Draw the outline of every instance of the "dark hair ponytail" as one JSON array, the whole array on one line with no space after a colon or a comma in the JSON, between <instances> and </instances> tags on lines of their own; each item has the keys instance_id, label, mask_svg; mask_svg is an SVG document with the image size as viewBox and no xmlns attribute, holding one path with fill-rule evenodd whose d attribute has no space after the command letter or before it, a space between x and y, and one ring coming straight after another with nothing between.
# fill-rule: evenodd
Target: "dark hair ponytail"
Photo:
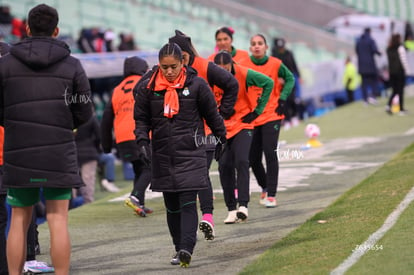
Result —
<instances>
[{"instance_id":1,"label":"dark hair ponytail","mask_svg":"<svg viewBox=\"0 0 414 275\"><path fill-rule=\"evenodd\" d=\"M233 29L230 27L222 27L218 29L217 29L215 33L215 38L217 39L218 34L221 33L225 33L233 40L234 29Z\"/></svg>"},{"instance_id":2,"label":"dark hair ponytail","mask_svg":"<svg viewBox=\"0 0 414 275\"><path fill-rule=\"evenodd\" d=\"M231 64L233 62L231 54L228 52L223 50L219 52L218 52L214 58L214 63L220 65L224 65Z\"/></svg>"}]
</instances>

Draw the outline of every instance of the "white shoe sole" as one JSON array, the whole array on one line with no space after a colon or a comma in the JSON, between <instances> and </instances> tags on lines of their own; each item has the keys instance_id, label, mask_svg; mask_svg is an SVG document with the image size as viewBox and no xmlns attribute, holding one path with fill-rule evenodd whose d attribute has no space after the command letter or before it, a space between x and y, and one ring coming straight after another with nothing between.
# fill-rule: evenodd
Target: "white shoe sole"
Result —
<instances>
[{"instance_id":1,"label":"white shoe sole","mask_svg":"<svg viewBox=\"0 0 414 275\"><path fill-rule=\"evenodd\" d=\"M214 227L210 222L203 220L202 220L199 225L199 228L201 232L203 232L205 240L210 241L214 240L215 236Z\"/></svg>"}]
</instances>

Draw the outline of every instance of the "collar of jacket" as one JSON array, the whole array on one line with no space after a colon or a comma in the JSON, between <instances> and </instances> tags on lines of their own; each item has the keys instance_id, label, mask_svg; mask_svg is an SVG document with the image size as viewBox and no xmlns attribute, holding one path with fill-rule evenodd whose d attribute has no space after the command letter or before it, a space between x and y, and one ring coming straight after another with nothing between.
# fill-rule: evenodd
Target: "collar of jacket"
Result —
<instances>
[{"instance_id":1,"label":"collar of jacket","mask_svg":"<svg viewBox=\"0 0 414 275\"><path fill-rule=\"evenodd\" d=\"M266 55L262 58L258 59L252 56L250 56L251 61L256 65L262 65L266 63L268 61L269 57Z\"/></svg>"}]
</instances>

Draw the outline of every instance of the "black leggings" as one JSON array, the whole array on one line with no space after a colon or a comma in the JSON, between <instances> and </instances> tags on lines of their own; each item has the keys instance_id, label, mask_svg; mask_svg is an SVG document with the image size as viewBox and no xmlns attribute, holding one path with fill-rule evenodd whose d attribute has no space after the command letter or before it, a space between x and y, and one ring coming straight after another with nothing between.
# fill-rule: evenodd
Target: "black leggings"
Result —
<instances>
[{"instance_id":1,"label":"black leggings","mask_svg":"<svg viewBox=\"0 0 414 275\"><path fill-rule=\"evenodd\" d=\"M391 107L393 98L397 95L399 96L399 102L400 110L404 112L404 98L403 94L405 85L405 75L395 75L391 74L389 79L390 85L392 89L392 93L388 101L388 106Z\"/></svg>"},{"instance_id":2,"label":"black leggings","mask_svg":"<svg viewBox=\"0 0 414 275\"><path fill-rule=\"evenodd\" d=\"M208 177L208 187L207 189L203 189L198 192L198 194L200 205L200 209L203 215L204 214L213 214L214 207L213 204L213 191L211 181L209 175ZM209 173L209 171L212 161L214 157L214 151L206 151L207 159L207 173Z\"/></svg>"},{"instance_id":3,"label":"black leggings","mask_svg":"<svg viewBox=\"0 0 414 275\"><path fill-rule=\"evenodd\" d=\"M177 252L181 249L185 249L192 254L196 243L198 223L198 217L196 201L198 191L183 191L181 192L163 192L164 201L167 212L167 222L170 234L172 238L175 249Z\"/></svg>"},{"instance_id":4,"label":"black leggings","mask_svg":"<svg viewBox=\"0 0 414 275\"><path fill-rule=\"evenodd\" d=\"M143 163L139 160L135 160L130 163L132 163L135 176L134 179L134 184L133 189L130 195L134 195L139 201L141 205L145 205L145 192L150 183L151 179L151 170L149 166Z\"/></svg>"},{"instance_id":5,"label":"black leggings","mask_svg":"<svg viewBox=\"0 0 414 275\"><path fill-rule=\"evenodd\" d=\"M260 126L255 126L250 153L250 165L259 185L264 191L267 190L268 196L275 197L277 192L279 169L279 164L277 154L278 141L280 130L281 120L275 120L277 121L272 121ZM266 163L266 171L262 162L262 156L264 152Z\"/></svg>"},{"instance_id":6,"label":"black leggings","mask_svg":"<svg viewBox=\"0 0 414 275\"><path fill-rule=\"evenodd\" d=\"M362 79L361 89L364 101L368 101L368 89L371 88L371 93L373 98L374 97L375 98L380 96L380 92L378 86L378 77L376 74L372 74L366 75L362 74L364 75L361 75Z\"/></svg>"},{"instance_id":7,"label":"black leggings","mask_svg":"<svg viewBox=\"0 0 414 275\"><path fill-rule=\"evenodd\" d=\"M249 155L252 138L252 130L244 129L227 141L225 150L219 161L219 168L220 180L223 190L224 200L229 211L236 210L238 201L239 205L247 207L250 198L249 189ZM234 191L237 186L238 192L238 199L236 200Z\"/></svg>"}]
</instances>

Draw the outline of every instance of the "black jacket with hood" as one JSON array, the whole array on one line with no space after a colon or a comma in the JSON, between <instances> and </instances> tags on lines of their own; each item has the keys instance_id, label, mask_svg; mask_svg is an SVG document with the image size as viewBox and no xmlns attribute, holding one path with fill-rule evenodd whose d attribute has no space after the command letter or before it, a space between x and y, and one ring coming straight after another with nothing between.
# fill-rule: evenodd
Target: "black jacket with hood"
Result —
<instances>
[{"instance_id":1,"label":"black jacket with hood","mask_svg":"<svg viewBox=\"0 0 414 275\"><path fill-rule=\"evenodd\" d=\"M92 105L89 82L79 60L71 56L69 48L64 42L48 37L31 37L20 42L11 47L10 53L0 59L0 125L4 126L5 133L4 146L4 174L3 183L5 187L48 187L63 188L78 187L82 185L78 169L76 148L73 130L90 118L92 114Z\"/></svg>"},{"instance_id":2,"label":"black jacket with hood","mask_svg":"<svg viewBox=\"0 0 414 275\"><path fill-rule=\"evenodd\" d=\"M206 81L196 75L197 71L187 66L187 78L183 89L177 89L179 101L179 113L171 118L163 116L165 91L155 91L151 82L148 89L149 77L136 85L136 96L134 114L136 125L135 133L139 144L149 142L149 132L152 131L152 173L151 190L165 192L173 192L206 189L208 185L208 174L205 145L204 119L216 137L222 141L225 141L226 132L222 118L218 113L215 99ZM156 67L152 71L157 73Z\"/></svg>"}]
</instances>

